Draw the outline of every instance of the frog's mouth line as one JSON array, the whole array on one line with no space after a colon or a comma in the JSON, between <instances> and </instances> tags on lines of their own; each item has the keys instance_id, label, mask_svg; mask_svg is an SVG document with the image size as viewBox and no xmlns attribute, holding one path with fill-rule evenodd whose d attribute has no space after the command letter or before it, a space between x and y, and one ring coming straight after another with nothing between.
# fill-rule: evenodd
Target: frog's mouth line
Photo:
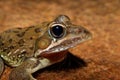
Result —
<instances>
[{"instance_id":1,"label":"frog's mouth line","mask_svg":"<svg viewBox=\"0 0 120 80\"><path fill-rule=\"evenodd\" d=\"M79 37L69 40L66 40L58 45L55 46L51 48L47 51L44 52L47 54L54 53L64 51L77 45L78 44L79 44L92 38L84 39L82 39Z\"/></svg>"},{"instance_id":2,"label":"frog's mouth line","mask_svg":"<svg viewBox=\"0 0 120 80\"><path fill-rule=\"evenodd\" d=\"M58 42L56 42L52 41L52 44L47 48L43 50L39 50L35 53L35 57L40 56L42 54L53 54L64 51L77 45L78 44L79 44L90 39L91 39L91 33L90 35L86 35L78 36L71 38L70 39L66 38L63 39Z\"/></svg>"}]
</instances>

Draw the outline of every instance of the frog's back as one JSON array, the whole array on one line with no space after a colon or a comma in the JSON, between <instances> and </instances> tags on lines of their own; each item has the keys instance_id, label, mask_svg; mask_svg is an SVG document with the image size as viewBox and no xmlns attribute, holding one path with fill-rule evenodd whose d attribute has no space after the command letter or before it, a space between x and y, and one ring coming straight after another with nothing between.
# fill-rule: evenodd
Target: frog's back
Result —
<instances>
[{"instance_id":1,"label":"frog's back","mask_svg":"<svg viewBox=\"0 0 120 80\"><path fill-rule=\"evenodd\" d=\"M0 50L1 52L10 53L16 53L16 51L21 51L21 52L23 51L25 53L29 53L29 55L33 54L34 50L35 44L36 39L40 37L44 32L46 28L46 26L40 25L36 26L34 26L23 28L18 28L10 29L1 33L0 36Z\"/></svg>"}]
</instances>

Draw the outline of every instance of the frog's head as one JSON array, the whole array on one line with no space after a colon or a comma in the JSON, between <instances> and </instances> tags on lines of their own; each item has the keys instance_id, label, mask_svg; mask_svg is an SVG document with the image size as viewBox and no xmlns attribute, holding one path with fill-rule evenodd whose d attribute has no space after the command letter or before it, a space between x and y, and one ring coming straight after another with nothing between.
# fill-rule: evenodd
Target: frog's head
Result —
<instances>
[{"instance_id":1,"label":"frog's head","mask_svg":"<svg viewBox=\"0 0 120 80\"><path fill-rule=\"evenodd\" d=\"M60 54L60 52L64 52L63 53L70 48L76 46L76 45L85 41L91 39L91 34L88 30L83 27L72 24L69 18L70 17L68 17L64 15L61 15L59 16L53 21L48 25L48 28L46 32L43 36L44 37L41 37L40 41L37 42L39 42L38 47L39 45L39 49L36 53L36 56L39 56L37 55L41 56L41 54L47 55L51 55Z\"/></svg>"}]
</instances>

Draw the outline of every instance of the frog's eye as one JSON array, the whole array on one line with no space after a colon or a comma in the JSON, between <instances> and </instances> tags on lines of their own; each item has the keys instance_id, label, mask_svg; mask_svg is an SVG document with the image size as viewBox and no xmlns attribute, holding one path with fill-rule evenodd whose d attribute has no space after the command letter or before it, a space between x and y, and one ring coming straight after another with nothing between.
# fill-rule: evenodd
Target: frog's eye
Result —
<instances>
[{"instance_id":1,"label":"frog's eye","mask_svg":"<svg viewBox=\"0 0 120 80\"><path fill-rule=\"evenodd\" d=\"M51 26L50 29L50 33L52 37L57 38L61 38L66 34L66 30L64 26L64 25L59 24L55 24Z\"/></svg>"}]
</instances>

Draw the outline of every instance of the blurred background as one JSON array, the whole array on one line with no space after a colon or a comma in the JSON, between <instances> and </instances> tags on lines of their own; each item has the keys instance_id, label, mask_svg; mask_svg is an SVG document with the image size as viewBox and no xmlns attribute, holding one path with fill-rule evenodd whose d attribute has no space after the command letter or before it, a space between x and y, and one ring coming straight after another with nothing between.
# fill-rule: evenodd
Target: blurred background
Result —
<instances>
[{"instance_id":1,"label":"blurred background","mask_svg":"<svg viewBox=\"0 0 120 80\"><path fill-rule=\"evenodd\" d=\"M120 75L119 69L120 71L120 0L0 0L0 32L1 32L7 29L17 27L25 27L38 24L43 22L46 21L50 21L54 19L57 16L61 14L68 15L71 19L71 20L74 24L83 26L93 33L93 39L81 44L74 48L69 50L74 54L84 60L87 64L87 66L85 67L81 67L77 69L73 69L66 71L50 71L44 70L46 71L40 72L38 71L35 75L35 77L39 80L120 80L119 74ZM0 80L7 80L8 78L9 73L11 70L10 68L6 66L6 70L4 71L3 75Z\"/></svg>"}]
</instances>

